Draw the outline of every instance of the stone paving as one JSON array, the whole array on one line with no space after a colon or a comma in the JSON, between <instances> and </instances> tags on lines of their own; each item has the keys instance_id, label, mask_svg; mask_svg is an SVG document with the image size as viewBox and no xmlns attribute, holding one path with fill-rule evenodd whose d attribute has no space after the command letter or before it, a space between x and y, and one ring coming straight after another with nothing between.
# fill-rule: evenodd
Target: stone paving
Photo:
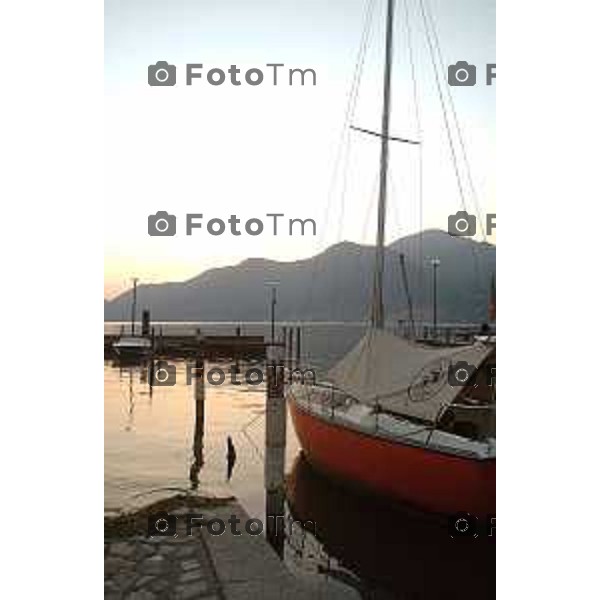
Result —
<instances>
[{"instance_id":1,"label":"stone paving","mask_svg":"<svg viewBox=\"0 0 600 600\"><path fill-rule=\"evenodd\" d=\"M202 535L200 528L193 528L190 536L185 530L185 519L176 518L176 535L148 536L148 519L153 515L165 512L176 517L189 513L209 514L220 506L237 506L232 498L212 499L183 495L179 495L159 501L134 512L105 519L104 572L105 598L109 600L188 600L194 598L202 600L224 600L223 591L206 540L206 534Z\"/></svg>"},{"instance_id":2,"label":"stone paving","mask_svg":"<svg viewBox=\"0 0 600 600\"><path fill-rule=\"evenodd\" d=\"M110 600L124 599L131 600L188 600L194 598L209 600L223 599L224 597L202 535L194 532L193 536L161 537L133 536L124 540L106 540L105 545L105 599Z\"/></svg>"},{"instance_id":3,"label":"stone paving","mask_svg":"<svg viewBox=\"0 0 600 600\"><path fill-rule=\"evenodd\" d=\"M184 518L178 518L176 524L177 536L161 537L149 537L142 527L147 528L148 513L144 512L131 517L123 518L123 522L105 527L105 600L243 600L252 599L271 600L348 599L347 590L340 590L331 582L300 581L290 573L263 536L233 535L228 531L221 535L210 535L205 527L192 529L192 535L186 535ZM231 500L214 505L169 507L168 514L180 517L190 512L203 514L206 521L216 517L224 522L234 514L243 524L249 517L240 504Z\"/></svg>"}]
</instances>

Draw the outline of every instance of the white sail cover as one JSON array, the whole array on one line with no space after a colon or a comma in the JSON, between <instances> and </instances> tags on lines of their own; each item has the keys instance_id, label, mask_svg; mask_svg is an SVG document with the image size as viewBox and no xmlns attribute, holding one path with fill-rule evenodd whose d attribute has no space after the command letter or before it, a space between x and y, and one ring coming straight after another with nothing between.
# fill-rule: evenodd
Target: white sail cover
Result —
<instances>
[{"instance_id":1,"label":"white sail cover","mask_svg":"<svg viewBox=\"0 0 600 600\"><path fill-rule=\"evenodd\" d=\"M378 406L389 411L435 423L447 406L453 402L463 386L450 385L448 375L449 368L462 360L477 369L491 350L483 342L457 348L432 348L419 345L384 331L370 329L357 345L328 373L328 379L337 387L364 403Z\"/></svg>"}]
</instances>

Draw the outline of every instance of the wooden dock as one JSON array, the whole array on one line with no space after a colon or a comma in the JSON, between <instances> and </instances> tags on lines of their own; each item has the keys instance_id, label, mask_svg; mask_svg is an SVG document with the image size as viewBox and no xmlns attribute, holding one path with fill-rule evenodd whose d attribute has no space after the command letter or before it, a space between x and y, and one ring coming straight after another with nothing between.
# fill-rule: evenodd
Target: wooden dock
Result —
<instances>
[{"instance_id":1,"label":"wooden dock","mask_svg":"<svg viewBox=\"0 0 600 600\"><path fill-rule=\"evenodd\" d=\"M272 345L283 346L283 342L277 342L273 344L260 335L229 335L201 336L190 334L186 335L158 335L153 338L153 353L155 357L174 358L193 358L200 355L218 359L234 359L238 358L261 359L265 357L267 347ZM116 357L112 345L118 339L120 335L110 335L104 334L104 356L108 359Z\"/></svg>"}]
</instances>

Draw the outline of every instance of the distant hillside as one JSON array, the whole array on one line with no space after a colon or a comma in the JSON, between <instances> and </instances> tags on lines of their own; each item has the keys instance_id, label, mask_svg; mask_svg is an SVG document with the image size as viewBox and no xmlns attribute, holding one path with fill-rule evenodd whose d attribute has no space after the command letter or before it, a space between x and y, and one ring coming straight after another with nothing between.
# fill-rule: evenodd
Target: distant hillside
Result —
<instances>
[{"instance_id":1,"label":"distant hillside","mask_svg":"<svg viewBox=\"0 0 600 600\"><path fill-rule=\"evenodd\" d=\"M280 320L355 321L367 318L371 294L374 247L342 242L309 259L292 262L282 262L253 258L234 266L209 270L185 282L143 285L138 286L138 307L150 309L153 321L268 321L269 293L264 281L279 280L277 315ZM485 321L491 276L495 271L495 246L449 235L439 230L429 230L422 234L401 238L388 246L386 251L385 296L387 319L407 318L407 305L402 286L399 253L405 253L409 280L415 310L423 312L425 320L430 318L432 301L432 269L427 259L438 257L442 261L438 271L438 313L440 321ZM105 303L105 320L127 320L130 314L131 292L129 291Z\"/></svg>"}]
</instances>

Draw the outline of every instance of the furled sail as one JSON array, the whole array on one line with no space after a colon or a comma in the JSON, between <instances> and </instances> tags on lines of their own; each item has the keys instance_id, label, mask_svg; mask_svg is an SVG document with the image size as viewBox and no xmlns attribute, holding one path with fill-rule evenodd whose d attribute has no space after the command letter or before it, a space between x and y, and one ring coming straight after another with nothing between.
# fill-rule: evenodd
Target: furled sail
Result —
<instances>
[{"instance_id":1,"label":"furled sail","mask_svg":"<svg viewBox=\"0 0 600 600\"><path fill-rule=\"evenodd\" d=\"M434 423L447 406L452 403L467 381L461 381L469 371L479 368L491 349L482 343L456 348L433 348L421 346L382 330L370 329L362 339L328 374L328 379L337 387L364 403L376 405L385 410ZM459 362L467 363L467 370L458 372L456 377L451 376Z\"/></svg>"}]
</instances>

